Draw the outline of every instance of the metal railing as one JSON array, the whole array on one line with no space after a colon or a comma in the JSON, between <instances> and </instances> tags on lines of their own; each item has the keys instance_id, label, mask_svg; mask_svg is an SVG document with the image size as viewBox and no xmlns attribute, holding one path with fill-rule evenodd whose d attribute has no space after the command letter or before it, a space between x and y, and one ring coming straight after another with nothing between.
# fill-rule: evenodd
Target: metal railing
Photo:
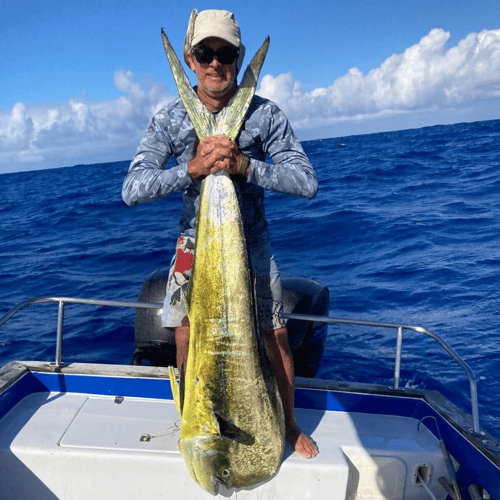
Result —
<instances>
[{"instance_id":1,"label":"metal railing","mask_svg":"<svg viewBox=\"0 0 500 500\"><path fill-rule=\"evenodd\" d=\"M390 323L343 319L320 316L287 313L283 316L288 319L300 320L334 324L373 327L397 330L394 378L394 389L398 390L400 381L403 337L403 331L408 330L425 335L435 340L459 365L465 372L469 381L472 412L472 434L481 435L479 421L477 386L476 380L472 371L465 361L438 335L429 331L422 327ZM64 312L66 303L102 306L133 308L162 309L164 304L152 303L119 301L65 297L42 297L30 299L18 304L0 319L0 328L10 319L22 309L30 305L54 302L58 303L56 353L54 365L57 367L62 365L62 359L64 324Z\"/></svg>"},{"instance_id":2,"label":"metal railing","mask_svg":"<svg viewBox=\"0 0 500 500\"><path fill-rule=\"evenodd\" d=\"M437 341L442 348L454 359L465 372L469 381L472 412L472 432L480 436L480 431L478 409L477 385L475 377L471 369L465 361L438 335L422 327L390 323L332 318L319 316L305 315L286 313L284 316L289 319L313 321L335 324L373 327L391 329L397 330L394 378L394 389L399 389L401 366L403 335L403 330L408 330L423 334Z\"/></svg>"}]
</instances>

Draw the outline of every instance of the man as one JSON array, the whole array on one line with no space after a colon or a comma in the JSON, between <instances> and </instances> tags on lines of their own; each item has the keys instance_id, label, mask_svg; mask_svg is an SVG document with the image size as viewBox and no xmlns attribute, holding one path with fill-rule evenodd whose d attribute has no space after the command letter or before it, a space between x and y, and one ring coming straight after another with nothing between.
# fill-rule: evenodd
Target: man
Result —
<instances>
[{"instance_id":1,"label":"man","mask_svg":"<svg viewBox=\"0 0 500 500\"><path fill-rule=\"evenodd\" d=\"M175 327L178 366L187 359L189 343L189 322L181 297L190 277L193 258L195 229L201 181L204 177L221 169L227 170L238 187L241 198L241 211L257 298L258 317L268 356L277 378L285 412L286 437L297 452L306 458L313 458L318 452L317 446L296 426L294 410L293 360L282 316L281 288L280 277L269 244L267 226L264 211L264 188L312 198L317 192L317 181L312 167L286 117L276 105L268 100L254 96L239 135L234 143L225 136L206 137L199 141L180 98L170 103L155 115L139 147L124 181L122 195L128 206L166 196L176 191L183 191L183 210L180 221L180 235L176 248L175 259L170 270L162 322L164 326ZM241 66L245 49L241 41L239 28L231 12L216 10L208 10L197 14L194 10L190 20L184 48L184 59L196 75L198 84L196 90L200 100L213 114L221 111L238 89L236 77ZM176 158L178 164L166 169L167 163L172 155ZM266 163L266 154L274 163Z\"/></svg>"}]
</instances>

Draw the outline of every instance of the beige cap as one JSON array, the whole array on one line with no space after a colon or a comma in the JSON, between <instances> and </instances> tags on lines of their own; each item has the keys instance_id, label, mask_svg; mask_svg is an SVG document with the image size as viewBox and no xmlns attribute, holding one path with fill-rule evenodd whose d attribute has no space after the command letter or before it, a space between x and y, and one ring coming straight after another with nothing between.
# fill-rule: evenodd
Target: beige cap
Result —
<instances>
[{"instance_id":1,"label":"beige cap","mask_svg":"<svg viewBox=\"0 0 500 500\"><path fill-rule=\"evenodd\" d=\"M240 47L241 39L240 30L233 13L223 10L204 10L196 17L193 36L191 43L194 46L206 38L211 37L221 38L236 47Z\"/></svg>"},{"instance_id":2,"label":"beige cap","mask_svg":"<svg viewBox=\"0 0 500 500\"><path fill-rule=\"evenodd\" d=\"M184 55L188 52L190 52L192 48L203 40L210 37L215 37L223 39L232 45L240 48L240 54L237 63L238 70L240 69L245 52L245 48L241 41L240 29L236 21L233 13L225 10L205 10L199 13L194 9L191 14L185 39L184 46Z\"/></svg>"}]
</instances>

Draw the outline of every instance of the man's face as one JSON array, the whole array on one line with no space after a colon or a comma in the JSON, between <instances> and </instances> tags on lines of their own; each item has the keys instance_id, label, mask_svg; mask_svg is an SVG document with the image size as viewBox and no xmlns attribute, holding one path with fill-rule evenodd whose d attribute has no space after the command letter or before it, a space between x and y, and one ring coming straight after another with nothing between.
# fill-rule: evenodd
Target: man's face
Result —
<instances>
[{"instance_id":1,"label":"man's face","mask_svg":"<svg viewBox=\"0 0 500 500\"><path fill-rule=\"evenodd\" d=\"M222 64L215 55L209 63L200 63L193 54L189 53L187 57L190 66L197 76L199 91L207 94L212 98L226 95L229 91L233 90L236 76L236 60L229 64ZM224 47L234 47L224 40L214 37L210 37L202 41L198 46L202 45L216 52L218 50Z\"/></svg>"}]
</instances>

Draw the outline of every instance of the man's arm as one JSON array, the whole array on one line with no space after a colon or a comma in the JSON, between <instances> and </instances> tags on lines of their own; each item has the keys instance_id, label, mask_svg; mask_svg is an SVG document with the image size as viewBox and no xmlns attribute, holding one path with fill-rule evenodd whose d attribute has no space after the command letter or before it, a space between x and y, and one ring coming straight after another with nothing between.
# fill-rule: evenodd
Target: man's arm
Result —
<instances>
[{"instance_id":1,"label":"man's arm","mask_svg":"<svg viewBox=\"0 0 500 500\"><path fill-rule=\"evenodd\" d=\"M247 180L264 188L286 193L312 198L316 195L318 186L314 170L299 141L295 135L288 120L282 111L273 102L267 102L263 108L258 119L259 131L264 152L270 156L274 164L268 163L251 158L247 174Z\"/></svg>"},{"instance_id":2,"label":"man's arm","mask_svg":"<svg viewBox=\"0 0 500 500\"><path fill-rule=\"evenodd\" d=\"M173 147L169 138L166 133L165 118L161 112L154 116L142 140L132 161L127 175L124 180L122 190L122 197L127 205L135 205L143 202L150 201L166 196L174 192L185 189L192 181L189 175L187 163L181 162L169 169L165 169L167 163L172 154Z\"/></svg>"}]
</instances>

